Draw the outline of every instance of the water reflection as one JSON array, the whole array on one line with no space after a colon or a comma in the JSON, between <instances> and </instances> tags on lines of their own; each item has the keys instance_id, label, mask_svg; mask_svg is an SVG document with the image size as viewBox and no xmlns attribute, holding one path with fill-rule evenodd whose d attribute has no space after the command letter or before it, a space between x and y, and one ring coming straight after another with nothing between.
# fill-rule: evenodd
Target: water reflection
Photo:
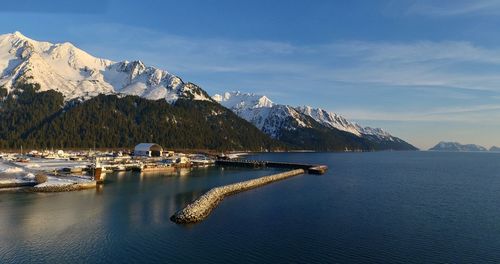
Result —
<instances>
[{"instance_id":1,"label":"water reflection","mask_svg":"<svg viewBox=\"0 0 500 264\"><path fill-rule=\"evenodd\" d=\"M169 173L154 173L120 172L107 174L105 184L98 185L97 189L63 193L0 193L0 211L5 213L0 214L0 256L6 256L10 259L24 260L17 257L33 254L40 256L74 254L94 254L114 241L120 241L120 237L126 234L142 234L151 230L177 228L169 219L172 214L213 187L238 181L245 179L269 174L269 172L238 169L223 171L215 166L207 168L185 168ZM75 253L68 253L68 245L74 246Z\"/></svg>"},{"instance_id":2,"label":"water reflection","mask_svg":"<svg viewBox=\"0 0 500 264\"><path fill-rule=\"evenodd\" d=\"M182 176L186 176L190 175L190 174L192 170L191 168L179 168L175 171L177 171L177 175Z\"/></svg>"},{"instance_id":3,"label":"water reflection","mask_svg":"<svg viewBox=\"0 0 500 264\"><path fill-rule=\"evenodd\" d=\"M97 184L96 187L96 194L102 194L104 190L104 184Z\"/></svg>"},{"instance_id":4,"label":"water reflection","mask_svg":"<svg viewBox=\"0 0 500 264\"><path fill-rule=\"evenodd\" d=\"M121 182L123 181L125 176L127 175L127 172L123 171L120 171L115 174L115 175L117 182Z\"/></svg>"}]
</instances>

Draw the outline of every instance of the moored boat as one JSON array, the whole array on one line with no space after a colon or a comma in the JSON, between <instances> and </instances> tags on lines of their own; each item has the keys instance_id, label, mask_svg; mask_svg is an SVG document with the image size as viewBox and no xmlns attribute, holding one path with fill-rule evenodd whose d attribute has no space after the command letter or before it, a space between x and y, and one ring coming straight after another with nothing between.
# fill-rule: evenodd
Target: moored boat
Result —
<instances>
[{"instance_id":1,"label":"moored boat","mask_svg":"<svg viewBox=\"0 0 500 264\"><path fill-rule=\"evenodd\" d=\"M166 165L154 164L156 165L144 165L139 167L135 167L134 170L142 172L157 172L174 171L175 169L176 168L170 165L171 164Z\"/></svg>"}]
</instances>

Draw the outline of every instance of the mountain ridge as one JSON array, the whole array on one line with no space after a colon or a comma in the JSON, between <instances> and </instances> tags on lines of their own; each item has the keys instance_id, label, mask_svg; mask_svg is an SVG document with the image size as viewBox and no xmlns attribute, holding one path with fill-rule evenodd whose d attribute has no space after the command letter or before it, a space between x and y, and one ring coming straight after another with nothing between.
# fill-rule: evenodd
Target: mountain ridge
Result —
<instances>
[{"instance_id":1,"label":"mountain ridge","mask_svg":"<svg viewBox=\"0 0 500 264\"><path fill-rule=\"evenodd\" d=\"M168 72L154 67L147 66L141 61L124 61L116 62L109 60L95 57L80 49L68 42L55 44L31 39L18 32L0 35L0 85L10 90L19 82L36 83L40 85L40 91L55 90L62 93L67 101L80 97L86 99L101 94L118 94L137 95L151 100L164 99L172 103L180 98L212 101L211 97L199 87L193 83L185 82L179 77Z\"/></svg>"},{"instance_id":2,"label":"mountain ridge","mask_svg":"<svg viewBox=\"0 0 500 264\"><path fill-rule=\"evenodd\" d=\"M212 97L217 102L230 109L244 119L252 123L264 132L273 138L280 140L285 136L292 131L312 129L328 130L333 134L337 134L341 131L351 134L356 137L362 139L366 139L373 145L367 148L382 149L413 150L417 149L403 140L393 136L380 128L362 127L355 123L349 121L343 117L335 113L326 111L320 108L313 108L309 106L302 106L296 107L274 103L267 96L250 93L243 93L237 91L233 92L227 92L221 95L217 94Z\"/></svg>"},{"instance_id":3,"label":"mountain ridge","mask_svg":"<svg viewBox=\"0 0 500 264\"><path fill-rule=\"evenodd\" d=\"M141 61L114 61L95 57L68 42L54 43L33 40L18 32L0 35L0 87L5 96L12 93L23 94L18 89L27 85L35 85L37 93L53 91L62 95L63 105L90 100L101 95L115 95L127 101L127 96L136 96L149 100L163 100L172 105L181 100L221 104L230 109L240 118L254 125L263 133L286 144L291 149L311 149L327 151L416 150L414 146L378 128L362 127L334 113L308 106L298 107L274 103L266 96L239 93L237 98L232 94L216 95L212 97L200 87L166 71L146 65ZM58 96L48 92L44 98L54 98L58 101ZM208 119L211 113L203 113ZM263 137L253 137L263 139L268 140Z\"/></svg>"}]
</instances>

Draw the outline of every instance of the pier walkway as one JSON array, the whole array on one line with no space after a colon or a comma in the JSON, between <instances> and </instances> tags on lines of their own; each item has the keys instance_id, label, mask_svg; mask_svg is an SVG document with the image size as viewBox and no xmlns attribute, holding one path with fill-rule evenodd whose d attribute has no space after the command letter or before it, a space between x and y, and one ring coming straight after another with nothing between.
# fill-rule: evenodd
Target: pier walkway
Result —
<instances>
[{"instance_id":1,"label":"pier walkway","mask_svg":"<svg viewBox=\"0 0 500 264\"><path fill-rule=\"evenodd\" d=\"M324 174L329 168L325 165L302 164L300 163L278 162L271 161L249 160L238 159L236 160L217 160L216 163L218 165L246 167L260 168L267 167L281 168L298 169L302 169L311 174Z\"/></svg>"}]
</instances>

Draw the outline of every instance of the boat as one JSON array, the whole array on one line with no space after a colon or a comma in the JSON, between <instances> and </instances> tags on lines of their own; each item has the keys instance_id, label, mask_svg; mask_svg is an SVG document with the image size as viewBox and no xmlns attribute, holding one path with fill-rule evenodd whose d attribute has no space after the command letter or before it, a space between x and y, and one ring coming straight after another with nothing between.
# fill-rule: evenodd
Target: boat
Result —
<instances>
[{"instance_id":1,"label":"boat","mask_svg":"<svg viewBox=\"0 0 500 264\"><path fill-rule=\"evenodd\" d=\"M66 167L59 170L60 173L81 173L88 168L85 167L87 166L76 166L72 167Z\"/></svg>"},{"instance_id":2,"label":"boat","mask_svg":"<svg viewBox=\"0 0 500 264\"><path fill-rule=\"evenodd\" d=\"M215 164L215 160L209 158L203 155L193 155L195 156L191 156L190 159L193 165L198 166L203 166Z\"/></svg>"},{"instance_id":3,"label":"boat","mask_svg":"<svg viewBox=\"0 0 500 264\"><path fill-rule=\"evenodd\" d=\"M119 166L115 166L113 169L113 171L125 171L126 169L127 168L123 165L117 165Z\"/></svg>"},{"instance_id":4,"label":"boat","mask_svg":"<svg viewBox=\"0 0 500 264\"><path fill-rule=\"evenodd\" d=\"M135 167L134 170L142 172L165 172L174 171L175 169L176 168L168 164L161 165L159 164L155 164L153 165L143 165L139 167Z\"/></svg>"},{"instance_id":5,"label":"boat","mask_svg":"<svg viewBox=\"0 0 500 264\"><path fill-rule=\"evenodd\" d=\"M191 166L192 164L190 158L189 158L185 156L178 156L176 157L170 157L161 161L163 164L180 168L186 168Z\"/></svg>"},{"instance_id":6,"label":"boat","mask_svg":"<svg viewBox=\"0 0 500 264\"><path fill-rule=\"evenodd\" d=\"M113 172L113 169L112 169L108 167L102 167L102 172L105 173L109 173Z\"/></svg>"}]
</instances>

